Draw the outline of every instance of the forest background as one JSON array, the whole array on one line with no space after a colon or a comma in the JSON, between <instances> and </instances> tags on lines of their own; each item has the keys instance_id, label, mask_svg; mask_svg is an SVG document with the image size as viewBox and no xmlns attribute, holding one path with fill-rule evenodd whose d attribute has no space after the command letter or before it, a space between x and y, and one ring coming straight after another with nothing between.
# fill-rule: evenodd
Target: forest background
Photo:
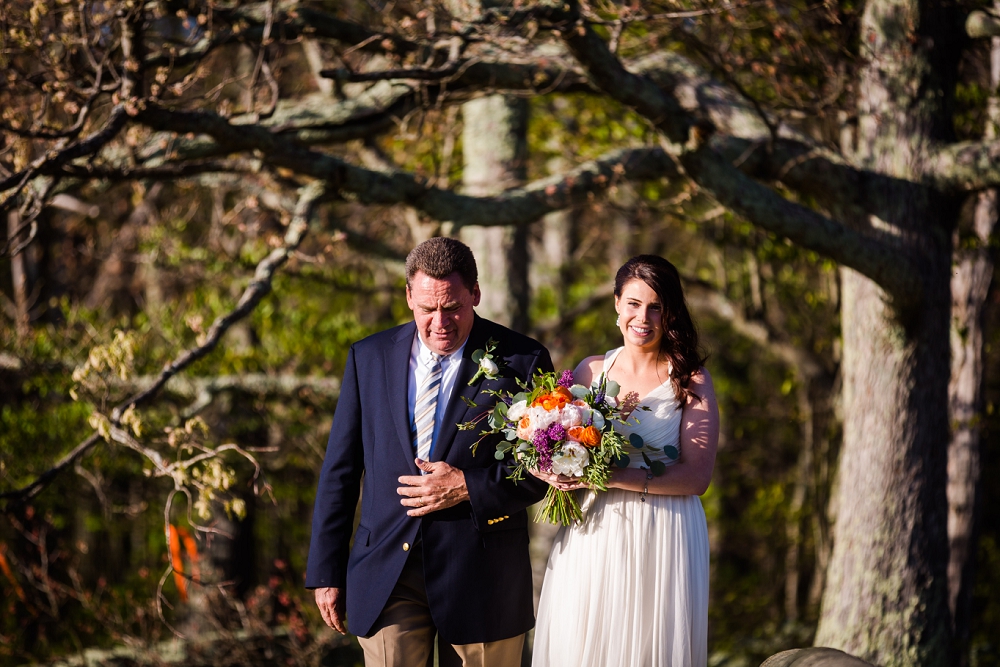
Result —
<instances>
[{"instance_id":1,"label":"forest background","mask_svg":"<svg viewBox=\"0 0 1000 667\"><path fill-rule=\"evenodd\" d=\"M458 235L476 250L485 298L479 312L542 340L561 369L619 344L610 289L615 269L634 253L659 253L679 266L719 395L723 429L715 474L704 501L711 537L710 665L754 665L780 649L831 644L883 665L1000 665L1000 490L984 481L999 476L1000 302L994 282L1000 20L985 3L788 0L528 3L336 1L268 2L12 0L0 7L0 201L7 234L0 263L0 663L61 661L89 649L106 661L357 664L357 646L325 629L302 584L315 485L349 343L408 319L401 262L412 245L433 235ZM540 576L552 530L534 526L533 557Z\"/></svg>"}]
</instances>

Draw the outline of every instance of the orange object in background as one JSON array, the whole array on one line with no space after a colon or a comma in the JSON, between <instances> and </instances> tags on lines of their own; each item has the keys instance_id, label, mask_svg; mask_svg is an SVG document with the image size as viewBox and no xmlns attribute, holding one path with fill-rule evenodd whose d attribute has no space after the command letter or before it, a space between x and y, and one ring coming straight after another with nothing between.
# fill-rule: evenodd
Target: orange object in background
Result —
<instances>
[{"instance_id":1,"label":"orange object in background","mask_svg":"<svg viewBox=\"0 0 1000 667\"><path fill-rule=\"evenodd\" d=\"M6 546L2 543L0 543L0 569L13 586L18 597L23 602L27 602L25 594L22 588L14 577L5 554L6 550Z\"/></svg>"},{"instance_id":2,"label":"orange object in background","mask_svg":"<svg viewBox=\"0 0 1000 667\"><path fill-rule=\"evenodd\" d=\"M167 535L172 568L174 572L174 579L182 602L186 602L188 598L187 589L187 580L185 573L181 547L183 545L191 571L190 577L192 581L199 582L198 555L195 540L188 530L182 527L178 527L171 524L168 528Z\"/></svg>"}]
</instances>

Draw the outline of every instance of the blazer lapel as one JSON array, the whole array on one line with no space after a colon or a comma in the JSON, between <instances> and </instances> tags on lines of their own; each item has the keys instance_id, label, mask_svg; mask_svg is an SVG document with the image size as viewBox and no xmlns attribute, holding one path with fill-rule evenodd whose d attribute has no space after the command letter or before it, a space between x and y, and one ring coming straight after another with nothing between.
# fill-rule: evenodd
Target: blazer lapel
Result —
<instances>
[{"instance_id":1,"label":"blazer lapel","mask_svg":"<svg viewBox=\"0 0 1000 667\"><path fill-rule=\"evenodd\" d=\"M416 327L412 322L405 326L392 338L393 344L385 353L385 374L388 400L402 452L413 475L420 474L414 462L415 454L413 448L409 414L408 397L409 362L412 343Z\"/></svg>"},{"instance_id":2,"label":"blazer lapel","mask_svg":"<svg viewBox=\"0 0 1000 667\"><path fill-rule=\"evenodd\" d=\"M484 408L469 408L464 399L473 400L479 392L483 377L472 386L468 383L478 370L478 365L472 361L471 356L475 350L484 348L486 343L486 327L480 317L476 315L473 328L463 351L461 363L452 392L452 396L446 405L446 412L437 438L431 454L431 461L441 461L445 459L458 431L457 425L463 421L466 414L470 409L480 411Z\"/></svg>"}]
</instances>

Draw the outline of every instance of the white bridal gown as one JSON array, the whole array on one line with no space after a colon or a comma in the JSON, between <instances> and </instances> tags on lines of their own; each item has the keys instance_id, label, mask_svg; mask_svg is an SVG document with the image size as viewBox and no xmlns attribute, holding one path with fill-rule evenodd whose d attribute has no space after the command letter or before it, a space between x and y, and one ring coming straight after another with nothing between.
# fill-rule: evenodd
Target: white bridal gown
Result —
<instances>
[{"instance_id":1,"label":"white bridal gown","mask_svg":"<svg viewBox=\"0 0 1000 667\"><path fill-rule=\"evenodd\" d=\"M590 505L581 524L561 528L554 541L546 569L540 600L533 649L533 667L704 667L707 663L707 623L709 583L709 553L706 518L698 496L647 495L643 503L638 492L613 489L581 498L583 507ZM680 448L681 409L676 404L670 382L657 387L640 403L651 410L635 412L641 423L619 428L626 434L637 433L658 453L646 452L650 459L672 463L661 451L666 444ZM629 449L630 468L644 465L640 451ZM604 369L608 369L622 347L605 354Z\"/></svg>"}]
</instances>

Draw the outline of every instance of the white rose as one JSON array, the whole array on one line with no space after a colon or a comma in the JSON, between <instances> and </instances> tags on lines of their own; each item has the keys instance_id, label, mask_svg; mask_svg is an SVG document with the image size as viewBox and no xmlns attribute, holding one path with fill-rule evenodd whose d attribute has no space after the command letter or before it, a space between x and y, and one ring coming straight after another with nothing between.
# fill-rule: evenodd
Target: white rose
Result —
<instances>
[{"instance_id":1,"label":"white rose","mask_svg":"<svg viewBox=\"0 0 1000 667\"><path fill-rule=\"evenodd\" d=\"M603 414L596 410L592 411L593 423L592 421L593 426L599 430L603 429L605 424L605 420Z\"/></svg>"},{"instance_id":2,"label":"white rose","mask_svg":"<svg viewBox=\"0 0 1000 667\"><path fill-rule=\"evenodd\" d=\"M563 427L567 429L573 426L582 424L582 415L579 407L571 405L567 405L560 410L559 422Z\"/></svg>"},{"instance_id":3,"label":"white rose","mask_svg":"<svg viewBox=\"0 0 1000 667\"><path fill-rule=\"evenodd\" d=\"M589 455L587 450L583 445L570 441L566 441L561 445L560 450L552 455L552 473L559 474L575 477L582 477L585 469L589 463Z\"/></svg>"},{"instance_id":4,"label":"white rose","mask_svg":"<svg viewBox=\"0 0 1000 667\"><path fill-rule=\"evenodd\" d=\"M521 400L512 404L507 411L507 415L508 419L517 422L524 416L527 411L527 403L525 400Z\"/></svg>"},{"instance_id":5,"label":"white rose","mask_svg":"<svg viewBox=\"0 0 1000 667\"><path fill-rule=\"evenodd\" d=\"M481 368L487 376L494 376L498 373L499 369L497 364L491 359L484 357L479 362L480 369Z\"/></svg>"},{"instance_id":6,"label":"white rose","mask_svg":"<svg viewBox=\"0 0 1000 667\"><path fill-rule=\"evenodd\" d=\"M589 388L579 384L573 384L569 389L570 393L577 399L582 399L586 397L590 392Z\"/></svg>"}]
</instances>

